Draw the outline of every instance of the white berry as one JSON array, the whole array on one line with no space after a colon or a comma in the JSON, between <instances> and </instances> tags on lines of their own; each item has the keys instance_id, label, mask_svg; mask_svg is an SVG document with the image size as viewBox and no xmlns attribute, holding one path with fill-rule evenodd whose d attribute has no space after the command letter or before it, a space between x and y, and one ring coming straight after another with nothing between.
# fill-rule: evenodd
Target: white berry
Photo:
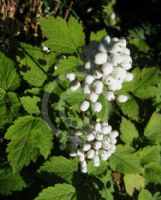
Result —
<instances>
[{"instance_id":1,"label":"white berry","mask_svg":"<svg viewBox=\"0 0 161 200\"><path fill-rule=\"evenodd\" d=\"M88 134L87 137L87 141L89 141L89 142L94 140L95 139L95 135L91 133L92 134Z\"/></svg>"},{"instance_id":2,"label":"white berry","mask_svg":"<svg viewBox=\"0 0 161 200\"><path fill-rule=\"evenodd\" d=\"M66 75L66 79L68 79L70 81L74 81L75 79L75 74L73 73L69 73L67 74Z\"/></svg>"},{"instance_id":3,"label":"white berry","mask_svg":"<svg viewBox=\"0 0 161 200\"><path fill-rule=\"evenodd\" d=\"M89 100L94 103L95 102L97 101L99 96L95 93L93 91L89 96Z\"/></svg>"},{"instance_id":4,"label":"white berry","mask_svg":"<svg viewBox=\"0 0 161 200\"><path fill-rule=\"evenodd\" d=\"M100 112L102 109L102 104L98 102L94 102L96 103L93 103L92 107L95 113L96 112Z\"/></svg>"},{"instance_id":5,"label":"white berry","mask_svg":"<svg viewBox=\"0 0 161 200\"><path fill-rule=\"evenodd\" d=\"M102 66L102 71L104 75L110 75L108 74L112 73L113 69L113 65L112 64L107 62L108 63L104 63Z\"/></svg>"},{"instance_id":6,"label":"white berry","mask_svg":"<svg viewBox=\"0 0 161 200\"><path fill-rule=\"evenodd\" d=\"M89 159L93 159L94 155L95 155L95 151L92 149L90 149L87 153L87 158Z\"/></svg>"},{"instance_id":7,"label":"white berry","mask_svg":"<svg viewBox=\"0 0 161 200\"><path fill-rule=\"evenodd\" d=\"M88 110L90 105L88 101L85 100L81 105L80 108L81 111L84 112Z\"/></svg>"},{"instance_id":8,"label":"white berry","mask_svg":"<svg viewBox=\"0 0 161 200\"><path fill-rule=\"evenodd\" d=\"M100 53L97 53L95 56L94 60L95 64L100 65L104 64L107 60L108 56L107 57L107 53L102 53L104 52Z\"/></svg>"},{"instance_id":9,"label":"white berry","mask_svg":"<svg viewBox=\"0 0 161 200\"><path fill-rule=\"evenodd\" d=\"M90 94L91 92L90 85L86 84L85 84L84 88L83 91L84 89L84 94Z\"/></svg>"},{"instance_id":10,"label":"white berry","mask_svg":"<svg viewBox=\"0 0 161 200\"><path fill-rule=\"evenodd\" d=\"M73 81L70 87L71 92L72 91L76 91L80 86L80 82L75 80L76 81Z\"/></svg>"},{"instance_id":11,"label":"white berry","mask_svg":"<svg viewBox=\"0 0 161 200\"><path fill-rule=\"evenodd\" d=\"M96 81L94 84L94 90L96 94L101 94L103 90L103 85L102 81Z\"/></svg>"},{"instance_id":12,"label":"white berry","mask_svg":"<svg viewBox=\"0 0 161 200\"><path fill-rule=\"evenodd\" d=\"M123 103L127 101L128 99L129 98L125 95L119 95L117 98L118 102Z\"/></svg>"},{"instance_id":13,"label":"white berry","mask_svg":"<svg viewBox=\"0 0 161 200\"><path fill-rule=\"evenodd\" d=\"M109 101L113 101L115 98L115 96L113 91L107 91L105 95L106 99Z\"/></svg>"},{"instance_id":14,"label":"white berry","mask_svg":"<svg viewBox=\"0 0 161 200\"><path fill-rule=\"evenodd\" d=\"M93 83L94 79L95 78L91 75L87 75L85 79L86 84L90 84L89 85Z\"/></svg>"},{"instance_id":15,"label":"white berry","mask_svg":"<svg viewBox=\"0 0 161 200\"><path fill-rule=\"evenodd\" d=\"M96 168L97 167L100 165L100 160L98 155L95 155L93 159L93 164Z\"/></svg>"},{"instance_id":16,"label":"white berry","mask_svg":"<svg viewBox=\"0 0 161 200\"><path fill-rule=\"evenodd\" d=\"M88 144L84 144L83 149L83 151L87 151L91 149L91 145L87 143Z\"/></svg>"}]
</instances>

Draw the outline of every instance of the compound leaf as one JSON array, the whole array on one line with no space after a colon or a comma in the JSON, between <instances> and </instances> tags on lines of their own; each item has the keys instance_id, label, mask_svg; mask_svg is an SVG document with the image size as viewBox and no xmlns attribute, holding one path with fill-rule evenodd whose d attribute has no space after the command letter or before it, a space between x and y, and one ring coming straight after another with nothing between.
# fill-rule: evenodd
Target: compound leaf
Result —
<instances>
[{"instance_id":1,"label":"compound leaf","mask_svg":"<svg viewBox=\"0 0 161 200\"><path fill-rule=\"evenodd\" d=\"M78 48L83 46L85 42L85 37L83 32L83 28L82 26L75 18L71 17L70 18L68 22L66 22L66 20L60 17L55 18L51 17L47 18L49 19L45 19L43 18L39 20L43 34L48 37L48 39L45 43L47 46L58 53L63 53L70 54L76 52Z\"/></svg>"}]
</instances>

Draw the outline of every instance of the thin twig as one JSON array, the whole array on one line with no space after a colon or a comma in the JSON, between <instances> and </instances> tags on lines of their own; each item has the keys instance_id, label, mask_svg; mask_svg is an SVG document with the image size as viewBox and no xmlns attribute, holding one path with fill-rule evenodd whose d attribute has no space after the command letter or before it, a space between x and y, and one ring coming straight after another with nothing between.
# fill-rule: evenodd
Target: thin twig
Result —
<instances>
[{"instance_id":1,"label":"thin twig","mask_svg":"<svg viewBox=\"0 0 161 200\"><path fill-rule=\"evenodd\" d=\"M60 6L60 2L58 2L51 13L51 15L55 16L58 11L58 10Z\"/></svg>"},{"instance_id":2,"label":"thin twig","mask_svg":"<svg viewBox=\"0 0 161 200\"><path fill-rule=\"evenodd\" d=\"M67 20L69 16L73 3L73 1L70 1L69 7L66 11L64 17L65 20Z\"/></svg>"}]
</instances>

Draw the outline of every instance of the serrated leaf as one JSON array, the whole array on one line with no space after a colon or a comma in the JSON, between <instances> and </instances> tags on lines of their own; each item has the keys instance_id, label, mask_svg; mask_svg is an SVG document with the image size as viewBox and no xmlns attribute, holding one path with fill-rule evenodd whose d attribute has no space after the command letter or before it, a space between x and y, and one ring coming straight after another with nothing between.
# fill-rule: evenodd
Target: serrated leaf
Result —
<instances>
[{"instance_id":1,"label":"serrated leaf","mask_svg":"<svg viewBox=\"0 0 161 200\"><path fill-rule=\"evenodd\" d=\"M128 116L130 119L138 121L139 115L139 107L135 99L131 97L126 103L120 103L119 105L124 115Z\"/></svg>"},{"instance_id":2,"label":"serrated leaf","mask_svg":"<svg viewBox=\"0 0 161 200\"><path fill-rule=\"evenodd\" d=\"M20 78L17 72L16 71L15 63L9 58L4 54L1 51L0 53L0 87L5 90L12 91L13 91L19 87L20 83Z\"/></svg>"},{"instance_id":3,"label":"serrated leaf","mask_svg":"<svg viewBox=\"0 0 161 200\"><path fill-rule=\"evenodd\" d=\"M104 94L103 93L99 96L98 103L99 101L102 105L102 110L101 111L96 113L97 118L101 119L103 121L107 121L108 120L111 109L111 102L107 101Z\"/></svg>"},{"instance_id":4,"label":"serrated leaf","mask_svg":"<svg viewBox=\"0 0 161 200\"><path fill-rule=\"evenodd\" d=\"M12 123L14 118L17 116L19 110L20 104L20 103L16 94L12 92L7 92L9 93L3 93L3 97L2 98L2 93L1 93L0 110L0 127L1 127L7 123Z\"/></svg>"},{"instance_id":5,"label":"serrated leaf","mask_svg":"<svg viewBox=\"0 0 161 200\"><path fill-rule=\"evenodd\" d=\"M127 146L119 145L118 145L116 149L116 152L110 157L109 162L110 166L112 169L113 170L122 173L138 173L142 171L142 168L141 168L139 159L137 153L133 153L133 149Z\"/></svg>"},{"instance_id":6,"label":"serrated leaf","mask_svg":"<svg viewBox=\"0 0 161 200\"><path fill-rule=\"evenodd\" d=\"M40 154L44 156L44 158L47 158L53 145L52 140L53 136L52 135L51 130L48 126L45 121L44 121L40 118L36 118L32 116L28 116L20 117L16 120L12 126L10 126L5 135L5 139L11 140L10 141L7 148L8 157L8 161L9 161L12 167L12 169L14 173L19 171L25 166L29 165L30 161L36 161L36 160Z\"/></svg>"},{"instance_id":7,"label":"serrated leaf","mask_svg":"<svg viewBox=\"0 0 161 200\"><path fill-rule=\"evenodd\" d=\"M134 92L135 96L136 96L142 99L146 99L151 98L155 96L156 96L158 90L157 87L153 86L149 86L147 87L142 87Z\"/></svg>"},{"instance_id":8,"label":"serrated leaf","mask_svg":"<svg viewBox=\"0 0 161 200\"><path fill-rule=\"evenodd\" d=\"M120 126L121 136L120 136L122 141L126 144L129 144L130 145L134 139L135 138L139 137L138 136L138 132L134 124L130 121L124 118L123 118Z\"/></svg>"},{"instance_id":9,"label":"serrated leaf","mask_svg":"<svg viewBox=\"0 0 161 200\"><path fill-rule=\"evenodd\" d=\"M124 179L125 187L127 192L131 197L133 194L135 189L137 190L141 190L139 189L144 188L145 182L144 177L136 174L125 174Z\"/></svg>"},{"instance_id":10,"label":"serrated leaf","mask_svg":"<svg viewBox=\"0 0 161 200\"><path fill-rule=\"evenodd\" d=\"M55 55L52 51L50 54L44 54L39 47L34 47L28 44L20 43L18 55L17 56L17 60L20 62L21 70L23 66L27 67L27 71L21 71L21 73L24 79L25 80L30 84L36 87L41 87L46 79L47 79L47 72L49 69L53 64L55 60Z\"/></svg>"},{"instance_id":11,"label":"serrated leaf","mask_svg":"<svg viewBox=\"0 0 161 200\"><path fill-rule=\"evenodd\" d=\"M95 32L91 32L90 39L90 41L99 41L104 37L107 35L106 30L104 29L99 31L98 30L95 34Z\"/></svg>"},{"instance_id":12,"label":"serrated leaf","mask_svg":"<svg viewBox=\"0 0 161 200\"><path fill-rule=\"evenodd\" d=\"M63 179L69 183L72 183L72 180L74 171L77 171L78 167L78 163L77 160L70 160L64 157L60 156L50 158L50 161L46 161L43 165L43 166L40 167L39 172L46 172L55 174L59 177Z\"/></svg>"},{"instance_id":13,"label":"serrated leaf","mask_svg":"<svg viewBox=\"0 0 161 200\"><path fill-rule=\"evenodd\" d=\"M154 87L156 83L157 85L159 78L158 74L159 75L158 69L154 67L151 68L145 68L141 71L141 75L140 80L136 86L132 91L134 95L142 99L145 99L150 98L156 95L157 89L158 88Z\"/></svg>"},{"instance_id":14,"label":"serrated leaf","mask_svg":"<svg viewBox=\"0 0 161 200\"><path fill-rule=\"evenodd\" d=\"M146 189L142 189L139 194L138 199L139 200L154 200L151 193L147 190Z\"/></svg>"},{"instance_id":15,"label":"serrated leaf","mask_svg":"<svg viewBox=\"0 0 161 200\"><path fill-rule=\"evenodd\" d=\"M82 26L75 18L71 17L70 18L68 22L66 22L66 20L60 17L55 18L51 17L50 17L47 19L43 18L39 20L43 34L48 37L48 40L44 42L47 46L58 53L63 53L70 54L76 52L78 48L83 46L85 42L85 37L83 32L83 28Z\"/></svg>"},{"instance_id":16,"label":"serrated leaf","mask_svg":"<svg viewBox=\"0 0 161 200\"><path fill-rule=\"evenodd\" d=\"M147 183L161 184L161 165L158 163L153 162L149 163L149 164L145 166L144 176L146 180Z\"/></svg>"},{"instance_id":17,"label":"serrated leaf","mask_svg":"<svg viewBox=\"0 0 161 200\"><path fill-rule=\"evenodd\" d=\"M154 112L149 121L146 127L145 128L144 135L148 140L153 141L157 143L159 143L161 140L161 114Z\"/></svg>"},{"instance_id":18,"label":"serrated leaf","mask_svg":"<svg viewBox=\"0 0 161 200\"><path fill-rule=\"evenodd\" d=\"M26 185L26 184L20 175L16 173L17 174L13 174L11 169L9 168L3 168L5 169L0 169L0 194L3 195L8 195L12 194L12 192L16 191L20 191L27 186Z\"/></svg>"},{"instance_id":19,"label":"serrated leaf","mask_svg":"<svg viewBox=\"0 0 161 200\"><path fill-rule=\"evenodd\" d=\"M40 103L40 98L36 96L31 97L29 96L24 96L26 97L21 97L20 99L22 104L24 108L28 114L38 114L36 115L40 114L40 110L37 104L38 104L39 101Z\"/></svg>"},{"instance_id":20,"label":"serrated leaf","mask_svg":"<svg viewBox=\"0 0 161 200\"><path fill-rule=\"evenodd\" d=\"M149 47L145 41L145 40L142 39L138 37L136 38L134 38L130 40L129 41L130 44L135 46L135 48L136 46L138 50L146 53L147 52L149 51Z\"/></svg>"},{"instance_id":21,"label":"serrated leaf","mask_svg":"<svg viewBox=\"0 0 161 200\"><path fill-rule=\"evenodd\" d=\"M76 200L76 193L75 189L72 185L66 184L57 184L53 187L49 187L43 190L35 200Z\"/></svg>"},{"instance_id":22,"label":"serrated leaf","mask_svg":"<svg viewBox=\"0 0 161 200\"><path fill-rule=\"evenodd\" d=\"M116 92L118 91L115 92L119 94L124 93L133 92L134 88L138 85L138 83L140 80L140 75L141 73L139 68L135 68L132 72L134 77L133 76L133 80L129 82L125 82L123 83L123 87L120 91Z\"/></svg>"},{"instance_id":23,"label":"serrated leaf","mask_svg":"<svg viewBox=\"0 0 161 200\"><path fill-rule=\"evenodd\" d=\"M60 60L59 65L58 63L57 68L55 72L55 75L59 75L66 74L68 73L76 70L76 68L82 65L82 61L78 58L73 56L71 56L65 59Z\"/></svg>"},{"instance_id":24,"label":"serrated leaf","mask_svg":"<svg viewBox=\"0 0 161 200\"><path fill-rule=\"evenodd\" d=\"M123 84L123 88L119 91L116 93L120 93L125 92L123 93L131 92L137 97L143 99L145 99L153 97L157 94L157 89L155 85L157 84L160 78L159 77L159 71L156 67L153 67L149 68L143 68L141 72L139 68L135 68L132 72L134 75L134 79L130 82L126 82Z\"/></svg>"},{"instance_id":25,"label":"serrated leaf","mask_svg":"<svg viewBox=\"0 0 161 200\"><path fill-rule=\"evenodd\" d=\"M82 103L84 101L85 97L85 96L82 90L80 89L76 90L78 91L70 92L72 91L67 92L63 99L65 100L63 101L65 101L69 104L73 106L73 105Z\"/></svg>"},{"instance_id":26,"label":"serrated leaf","mask_svg":"<svg viewBox=\"0 0 161 200\"><path fill-rule=\"evenodd\" d=\"M140 155L140 160L143 165L145 165L151 162L157 162L159 163L161 161L160 148L159 146L147 146L141 150Z\"/></svg>"}]
</instances>

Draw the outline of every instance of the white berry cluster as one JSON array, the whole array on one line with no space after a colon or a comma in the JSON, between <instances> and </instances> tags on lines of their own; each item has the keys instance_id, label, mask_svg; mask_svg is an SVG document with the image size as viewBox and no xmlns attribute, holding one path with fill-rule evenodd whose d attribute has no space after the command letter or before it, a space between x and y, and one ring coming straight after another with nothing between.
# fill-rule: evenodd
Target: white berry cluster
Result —
<instances>
[{"instance_id":1,"label":"white berry cluster","mask_svg":"<svg viewBox=\"0 0 161 200\"><path fill-rule=\"evenodd\" d=\"M72 82L70 89L73 91L77 90L81 85L86 96L86 100L80 105L80 110L84 112L88 110L91 105L94 112L100 112L102 108L101 104L98 100L101 93L104 92L107 101L111 101L116 100L121 103L128 101L128 97L122 94L117 96L114 91L121 90L123 82L127 82L133 80L133 74L127 71L132 68L132 60L130 56L130 50L126 46L126 39L111 38L107 35L100 43L94 42L89 45L85 50L86 57L86 61L84 67L86 71L86 76L83 83L78 82L74 73L70 73L66 75L66 78Z\"/></svg>"},{"instance_id":2,"label":"white berry cluster","mask_svg":"<svg viewBox=\"0 0 161 200\"><path fill-rule=\"evenodd\" d=\"M92 160L95 167L98 167L100 164L100 160L105 160L105 161L114 153L116 148L115 145L117 141L116 138L118 135L118 131L113 131L111 126L106 122L102 122L104 123L97 123L93 126L91 127L90 134L89 132L86 136L84 145L76 150L75 151L75 152L70 154L70 156L74 157L78 157L80 162L81 167L81 171L84 173L87 173L88 169L87 168L87 160ZM80 133L79 131L79 135L81 135Z\"/></svg>"}]
</instances>

